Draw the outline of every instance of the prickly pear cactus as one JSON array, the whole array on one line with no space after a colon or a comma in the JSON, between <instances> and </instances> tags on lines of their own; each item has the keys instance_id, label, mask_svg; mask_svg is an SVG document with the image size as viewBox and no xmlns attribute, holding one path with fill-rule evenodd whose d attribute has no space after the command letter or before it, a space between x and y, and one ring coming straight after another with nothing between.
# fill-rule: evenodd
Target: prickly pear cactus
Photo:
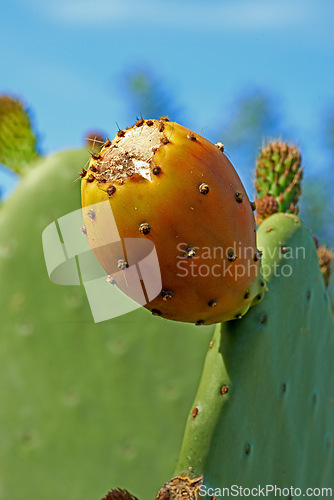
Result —
<instances>
[{"instance_id":1,"label":"prickly pear cactus","mask_svg":"<svg viewBox=\"0 0 334 500\"><path fill-rule=\"evenodd\" d=\"M257 212L257 223L260 224L264 219L273 214L279 212L291 213L298 214L298 209L297 204L301 191L302 170L301 163L301 154L298 148L280 140L271 141L266 145L264 144L257 159L255 188L257 192L256 206Z\"/></svg>"},{"instance_id":2,"label":"prickly pear cactus","mask_svg":"<svg viewBox=\"0 0 334 500\"><path fill-rule=\"evenodd\" d=\"M307 488L334 488L334 373L332 361L334 357L334 331L329 298L319 267L314 239L297 216L289 214L275 214L262 223L258 232L258 245L263 253L262 268L267 284L267 291L261 304L251 309L243 319L218 326L209 348L199 389L189 415L176 475L204 476L204 482L198 494L208 493L207 499L224 488L235 489L234 494L242 494L241 488L269 487L270 496L275 496L269 485L284 489L286 494L294 495L290 488L300 488L296 494L306 494Z\"/></svg>"},{"instance_id":3,"label":"prickly pear cactus","mask_svg":"<svg viewBox=\"0 0 334 500\"><path fill-rule=\"evenodd\" d=\"M102 202L110 205L121 238L141 238L154 243L159 261L162 283L161 294L144 305L155 315L169 319L205 325L242 317L252 304L261 300L263 285L258 273L260 257L256 247L255 222L251 203L235 170L225 155L221 144L214 145L199 135L176 123L165 120L140 120L133 126L119 131L114 141L107 141L99 154L93 154L88 169L82 173L82 199L85 230L90 244L98 260L116 285L131 297L131 291L125 276L115 278L113 274L132 265L130 261L123 258L122 248L108 243L112 240L110 224L99 207ZM142 258L139 244L132 258L134 262L139 262Z\"/></svg>"},{"instance_id":4,"label":"prickly pear cactus","mask_svg":"<svg viewBox=\"0 0 334 500\"><path fill-rule=\"evenodd\" d=\"M31 118L28 111L23 103L19 99L3 94L0 98L0 163L9 167L14 171L20 174L25 173L31 163L39 157L37 142L37 137L32 127Z\"/></svg>"},{"instance_id":5,"label":"prickly pear cactus","mask_svg":"<svg viewBox=\"0 0 334 500\"><path fill-rule=\"evenodd\" d=\"M206 348L212 328L169 322L152 316L147 310L141 309L115 319L95 325L83 287L76 286L60 286L50 282L46 269L42 246L42 233L47 225L80 207L80 183L73 182L89 157L86 149L59 153L43 160L22 179L20 185L4 205L0 214L0 295L1 311L0 366L0 424L1 500L34 500L38 498L77 500L101 498L114 485L127 488L140 498L153 498L166 474L172 474L188 408L195 393Z\"/></svg>"}]
</instances>

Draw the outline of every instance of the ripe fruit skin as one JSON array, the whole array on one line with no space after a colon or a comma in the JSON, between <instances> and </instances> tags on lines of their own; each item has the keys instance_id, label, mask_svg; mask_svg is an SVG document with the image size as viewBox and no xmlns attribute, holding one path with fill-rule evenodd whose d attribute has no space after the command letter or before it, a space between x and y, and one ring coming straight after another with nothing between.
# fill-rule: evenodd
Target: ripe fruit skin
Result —
<instances>
[{"instance_id":1,"label":"ripe fruit skin","mask_svg":"<svg viewBox=\"0 0 334 500\"><path fill-rule=\"evenodd\" d=\"M136 125L118 133L114 141L107 141L99 154L92 155L89 168L82 176L82 200L84 223L86 227L88 240L99 262L109 275L119 271L118 261L124 258L122 244L108 244L111 239L111 230L102 211L97 210L92 218L91 205L109 201L121 238L144 238L154 243L158 256L162 281L162 292L145 306L156 315L169 319L200 324L210 324L242 317L253 302L261 300L264 283L258 278L259 264L256 243L255 222L252 208L244 188L236 172L222 150L197 134L176 123L163 120L139 120ZM146 256L144 251L139 244L134 258L138 262ZM126 278L124 282L116 284L126 293ZM134 262L127 262L130 267Z\"/></svg>"}]
</instances>

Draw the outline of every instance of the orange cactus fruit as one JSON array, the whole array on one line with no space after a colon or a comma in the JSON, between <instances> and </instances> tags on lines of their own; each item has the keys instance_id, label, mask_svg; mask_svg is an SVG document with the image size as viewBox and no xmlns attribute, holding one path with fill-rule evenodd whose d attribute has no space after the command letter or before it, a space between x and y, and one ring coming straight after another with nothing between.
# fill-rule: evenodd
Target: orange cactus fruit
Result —
<instances>
[{"instance_id":1,"label":"orange cactus fruit","mask_svg":"<svg viewBox=\"0 0 334 500\"><path fill-rule=\"evenodd\" d=\"M256 246L256 229L252 206L239 177L226 155L222 144L215 145L199 135L180 125L165 118L159 120L138 120L136 124L125 130L120 130L113 141L107 140L99 153L92 155L88 169L82 171L82 202L85 233L92 249L111 282L127 293L126 269L135 261L139 262L145 255L144 238L154 244L160 267L162 288L159 294L145 305L153 314L167 319L204 325L240 318L245 314L251 305L261 300L265 285L260 276L260 253ZM94 206L111 208L120 238L118 243L113 240L110 218L103 209L94 210ZM132 262L128 262L124 242L128 237L139 243L131 254ZM120 270L124 270L124 280L114 277L121 275Z\"/></svg>"}]
</instances>

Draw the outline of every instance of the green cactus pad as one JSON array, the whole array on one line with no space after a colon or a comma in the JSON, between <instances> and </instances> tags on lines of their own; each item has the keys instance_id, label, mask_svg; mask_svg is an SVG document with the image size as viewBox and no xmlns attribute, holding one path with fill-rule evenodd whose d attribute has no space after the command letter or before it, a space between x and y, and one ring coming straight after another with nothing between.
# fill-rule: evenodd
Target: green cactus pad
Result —
<instances>
[{"instance_id":1,"label":"green cactus pad","mask_svg":"<svg viewBox=\"0 0 334 500\"><path fill-rule=\"evenodd\" d=\"M187 412L195 393L212 328L170 322L153 316L143 308L116 319L94 324L83 287L76 286L58 286L48 279L42 248L42 232L48 224L80 207L80 182L72 183L88 159L87 151L79 150L59 153L41 161L21 182L0 212L0 278L1 328L0 351L0 463L0 500L27 500L69 500L100 499L114 488L126 488L139 498L153 498L167 474L172 474Z\"/></svg>"},{"instance_id":2,"label":"green cactus pad","mask_svg":"<svg viewBox=\"0 0 334 500\"><path fill-rule=\"evenodd\" d=\"M257 159L255 188L257 192L256 206L257 210L257 220L260 224L262 220L274 213L279 212L291 213L296 214L298 210L297 204L301 191L302 170L301 163L301 154L297 147L288 144L279 140L274 140L263 146Z\"/></svg>"},{"instance_id":3,"label":"green cactus pad","mask_svg":"<svg viewBox=\"0 0 334 500\"><path fill-rule=\"evenodd\" d=\"M334 487L334 332L329 296L319 268L316 247L312 236L297 216L277 213L265 220L258 231L258 245L263 254L263 270L268 289L262 302L247 313L242 319L224 324L217 328L208 352L200 385L188 419L176 474L187 473L196 477L204 473L204 485L214 488L229 488L233 485L250 488L269 485L285 488L301 488L303 494L307 488Z\"/></svg>"},{"instance_id":4,"label":"green cactus pad","mask_svg":"<svg viewBox=\"0 0 334 500\"><path fill-rule=\"evenodd\" d=\"M3 94L0 98L0 162L20 174L25 173L28 169L30 163L38 158L39 154L37 146L37 137L33 130L30 116L28 111L20 100Z\"/></svg>"}]
</instances>

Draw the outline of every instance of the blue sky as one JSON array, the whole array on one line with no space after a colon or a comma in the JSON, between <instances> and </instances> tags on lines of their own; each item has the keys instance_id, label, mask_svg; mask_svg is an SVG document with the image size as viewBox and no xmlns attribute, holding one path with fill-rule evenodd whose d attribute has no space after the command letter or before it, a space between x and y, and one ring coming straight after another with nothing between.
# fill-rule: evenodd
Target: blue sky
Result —
<instances>
[{"instance_id":1,"label":"blue sky","mask_svg":"<svg viewBox=\"0 0 334 500\"><path fill-rule=\"evenodd\" d=\"M122 127L128 126L136 117L130 117L121 88L122 75L130 68L145 66L152 69L162 80L182 110L186 125L209 138L218 122L223 119L236 95L247 87L258 86L267 89L279 98L283 113L289 126L295 131L295 140L304 147L311 172L317 159L321 166L320 127L323 113L330 104L334 105L334 2L330 0L206 0L171 0L164 2L153 0L126 0L122 2L110 0L12 0L2 4L0 23L0 54L1 64L0 93L10 93L20 96L32 109L43 152L48 153L52 151L81 145L87 130L101 129L113 136L117 130L116 122Z\"/></svg>"}]
</instances>

